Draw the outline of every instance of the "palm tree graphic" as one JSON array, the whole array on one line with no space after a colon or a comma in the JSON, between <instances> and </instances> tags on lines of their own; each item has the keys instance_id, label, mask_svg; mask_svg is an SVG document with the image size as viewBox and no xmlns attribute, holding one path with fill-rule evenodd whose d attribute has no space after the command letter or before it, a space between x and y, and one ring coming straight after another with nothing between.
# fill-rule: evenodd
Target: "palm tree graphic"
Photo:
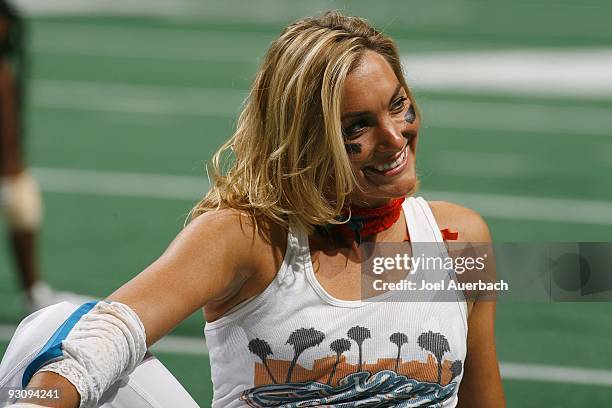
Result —
<instances>
[{"instance_id":1,"label":"palm tree graphic","mask_svg":"<svg viewBox=\"0 0 612 408\"><path fill-rule=\"evenodd\" d=\"M398 371L400 355L401 348L403 344L407 344L408 342L408 336L403 333L397 332L392 334L389 338L390 341L395 344L398 348L397 359L396 357L395 372L397 373Z\"/></svg>"},{"instance_id":2,"label":"palm tree graphic","mask_svg":"<svg viewBox=\"0 0 612 408\"><path fill-rule=\"evenodd\" d=\"M371 338L370 330L364 327L358 326L354 326L348 330L347 335L350 339L354 340L357 344L359 349L359 364L357 370L359 373L362 369L362 345L365 339Z\"/></svg>"},{"instance_id":3,"label":"palm tree graphic","mask_svg":"<svg viewBox=\"0 0 612 408\"><path fill-rule=\"evenodd\" d=\"M351 342L347 339L341 338L342 339L337 339L333 341L330 345L330 349L336 353L337 355L336 361L327 382L327 385L330 385L335 374L337 367L339 363L340 357L343 353L350 350L351 346Z\"/></svg>"},{"instance_id":4,"label":"palm tree graphic","mask_svg":"<svg viewBox=\"0 0 612 408\"><path fill-rule=\"evenodd\" d=\"M248 348L250 352L258 356L262 361L269 375L273 382L273 383L278 384L274 377L267 363L267 356L273 355L270 345L264 340L257 338L250 341L248 345Z\"/></svg>"},{"instance_id":5,"label":"palm tree graphic","mask_svg":"<svg viewBox=\"0 0 612 408\"><path fill-rule=\"evenodd\" d=\"M421 348L433 353L437 360L438 364L438 385L441 381L442 359L445 353L450 351L450 347L447 339L441 334L429 331L420 335L417 340L418 344Z\"/></svg>"},{"instance_id":6,"label":"palm tree graphic","mask_svg":"<svg viewBox=\"0 0 612 408\"><path fill-rule=\"evenodd\" d=\"M450 369L451 373L451 377L449 381L449 383L453 381L453 379L457 377L461 374L462 370L462 361L460 360L455 360L451 365Z\"/></svg>"},{"instance_id":7,"label":"palm tree graphic","mask_svg":"<svg viewBox=\"0 0 612 408\"><path fill-rule=\"evenodd\" d=\"M291 382L292 373L295 366L300 355L307 349L321 344L325 337L325 334L312 328L307 329L301 328L292 332L286 343L292 345L294 349L294 357L290 365L285 382L287 383Z\"/></svg>"}]
</instances>

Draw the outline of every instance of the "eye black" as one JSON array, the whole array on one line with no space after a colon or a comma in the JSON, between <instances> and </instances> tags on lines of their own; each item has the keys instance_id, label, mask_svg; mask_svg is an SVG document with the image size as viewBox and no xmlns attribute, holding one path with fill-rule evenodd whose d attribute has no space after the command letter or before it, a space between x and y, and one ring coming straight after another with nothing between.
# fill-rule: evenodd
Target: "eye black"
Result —
<instances>
[{"instance_id":1,"label":"eye black","mask_svg":"<svg viewBox=\"0 0 612 408\"><path fill-rule=\"evenodd\" d=\"M415 122L416 118L416 114L413 105L411 105L405 115L404 118L406 122L411 124Z\"/></svg>"},{"instance_id":2,"label":"eye black","mask_svg":"<svg viewBox=\"0 0 612 408\"><path fill-rule=\"evenodd\" d=\"M348 126L343 129L343 133L345 137L349 137L353 136L357 134L364 129L367 125L368 124L364 121L359 121Z\"/></svg>"}]
</instances>

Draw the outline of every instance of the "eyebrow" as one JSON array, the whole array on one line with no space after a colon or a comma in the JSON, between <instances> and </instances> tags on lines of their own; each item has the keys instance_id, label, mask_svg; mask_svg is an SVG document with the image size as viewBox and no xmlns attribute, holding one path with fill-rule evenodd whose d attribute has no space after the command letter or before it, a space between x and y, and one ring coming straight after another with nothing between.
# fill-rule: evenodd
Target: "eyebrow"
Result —
<instances>
[{"instance_id":1,"label":"eyebrow","mask_svg":"<svg viewBox=\"0 0 612 408\"><path fill-rule=\"evenodd\" d=\"M366 115L370 112L368 111L352 111L354 112L349 112L343 115L342 115L341 119L343 120L349 118L357 117ZM402 88L402 84L398 83L395 89L393 94L390 99L389 103L390 105L393 101L398 95Z\"/></svg>"}]
</instances>

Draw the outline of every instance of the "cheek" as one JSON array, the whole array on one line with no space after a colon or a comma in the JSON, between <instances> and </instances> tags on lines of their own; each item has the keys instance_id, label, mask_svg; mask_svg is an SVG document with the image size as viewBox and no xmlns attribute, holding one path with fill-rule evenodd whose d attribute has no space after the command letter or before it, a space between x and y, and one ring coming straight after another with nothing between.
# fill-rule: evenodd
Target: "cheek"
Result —
<instances>
[{"instance_id":1,"label":"cheek","mask_svg":"<svg viewBox=\"0 0 612 408\"><path fill-rule=\"evenodd\" d=\"M359 177L363 174L363 167L366 165L364 160L362 159L357 159L352 157L350 158L350 162L351 170L352 168L354 174Z\"/></svg>"},{"instance_id":2,"label":"cheek","mask_svg":"<svg viewBox=\"0 0 612 408\"><path fill-rule=\"evenodd\" d=\"M357 166L363 163L369 159L375 146L365 137L360 137L353 141L347 141L345 144L346 151L348 155L350 161Z\"/></svg>"},{"instance_id":3,"label":"cheek","mask_svg":"<svg viewBox=\"0 0 612 408\"><path fill-rule=\"evenodd\" d=\"M416 145L418 138L419 131L420 125L420 118L416 117L412 123L405 121L403 117L397 121L400 130L404 138L410 143L411 149L415 152Z\"/></svg>"},{"instance_id":4,"label":"cheek","mask_svg":"<svg viewBox=\"0 0 612 408\"><path fill-rule=\"evenodd\" d=\"M356 154L350 154L349 157L350 165L353 172L358 179L363 179L365 176L363 172L363 168L367 165L367 154L364 154L362 150L362 153Z\"/></svg>"},{"instance_id":5,"label":"cheek","mask_svg":"<svg viewBox=\"0 0 612 408\"><path fill-rule=\"evenodd\" d=\"M394 123L397 129L405 138L409 138L414 136L414 134L418 131L420 124L419 118L411 113L409 107L409 111L397 115L394 119Z\"/></svg>"}]
</instances>

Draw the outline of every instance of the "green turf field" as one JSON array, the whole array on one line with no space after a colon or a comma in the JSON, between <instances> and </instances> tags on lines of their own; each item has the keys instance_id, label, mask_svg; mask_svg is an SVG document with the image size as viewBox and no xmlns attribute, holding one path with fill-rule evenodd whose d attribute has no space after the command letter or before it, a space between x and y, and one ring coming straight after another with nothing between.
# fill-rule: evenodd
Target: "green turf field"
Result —
<instances>
[{"instance_id":1,"label":"green turf field","mask_svg":"<svg viewBox=\"0 0 612 408\"><path fill-rule=\"evenodd\" d=\"M319 1L311 4L269 0L256 5L241 1L234 11L219 2L176 2L184 8L168 16L153 16L151 10L135 15L104 16L66 13L29 17L32 66L27 121L29 161L43 186L46 217L41 242L41 265L48 280L56 287L104 297L155 259L179 230L190 207L207 188L202 164L232 132L234 119L266 46L292 18L343 3ZM419 144L419 168L424 196L455 201L479 210L488 221L495 241L610 241L612 237L612 92L572 97L555 93L484 91L419 87L415 80L417 100L425 116ZM445 1L438 2L388 1L375 6L368 2L353 2L349 10L375 21L396 39L404 56L489 51L594 48L612 50L612 5L605 1ZM553 407L611 406L612 396L612 320L612 303L521 304L498 305L497 336L499 358L503 362L529 365L548 365L604 370L608 385L567 378L552 382L509 374L504 381L509 407ZM207 356L165 352L158 354L203 407L209 406L212 392ZM15 325L20 321L21 306L6 244L0 240L0 324ZM176 329L175 335L202 337L203 317L198 313Z\"/></svg>"}]
</instances>

